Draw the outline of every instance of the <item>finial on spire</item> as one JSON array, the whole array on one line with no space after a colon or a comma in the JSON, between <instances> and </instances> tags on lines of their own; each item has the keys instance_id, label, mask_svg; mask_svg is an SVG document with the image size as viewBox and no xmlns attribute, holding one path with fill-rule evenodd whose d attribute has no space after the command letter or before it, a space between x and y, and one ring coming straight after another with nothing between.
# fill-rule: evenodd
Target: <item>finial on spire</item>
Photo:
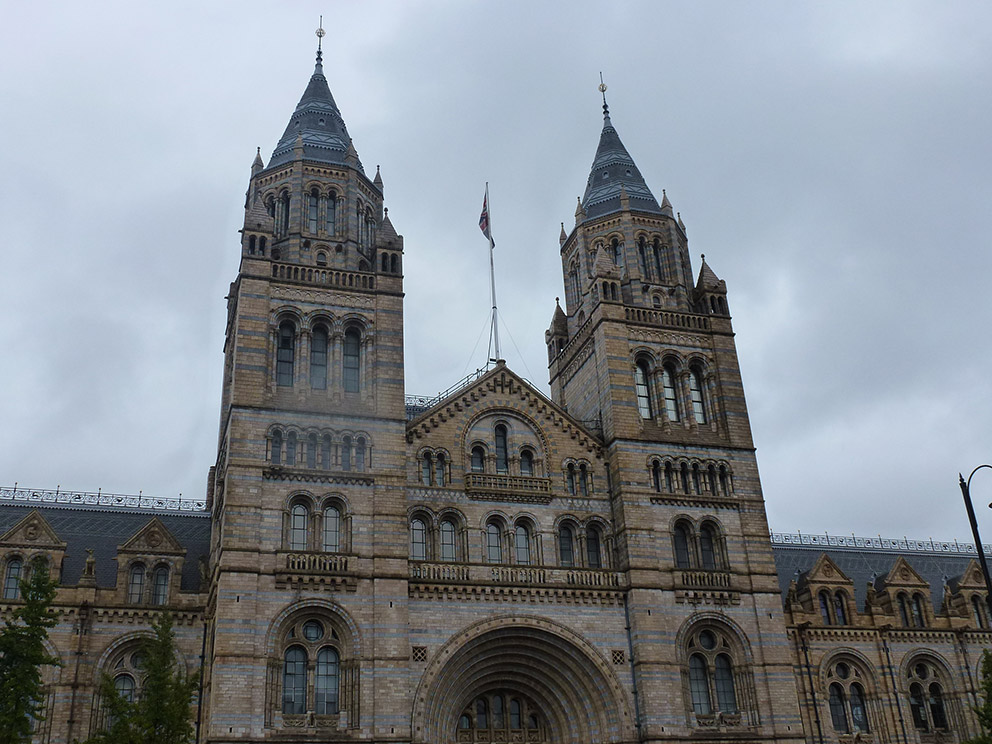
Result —
<instances>
[{"instance_id":1,"label":"finial on spire","mask_svg":"<svg viewBox=\"0 0 992 744\"><path fill-rule=\"evenodd\" d=\"M609 110L606 95L607 86L603 80L602 72L600 72L600 76L601 82L597 89L602 93L603 99L603 105L604 119L608 121L609 119Z\"/></svg>"},{"instance_id":2,"label":"finial on spire","mask_svg":"<svg viewBox=\"0 0 992 744\"><path fill-rule=\"evenodd\" d=\"M322 27L322 15L318 17L320 18L318 28L315 33L318 39L318 48L316 58L316 66L318 70L322 70L322 39L326 33Z\"/></svg>"}]
</instances>

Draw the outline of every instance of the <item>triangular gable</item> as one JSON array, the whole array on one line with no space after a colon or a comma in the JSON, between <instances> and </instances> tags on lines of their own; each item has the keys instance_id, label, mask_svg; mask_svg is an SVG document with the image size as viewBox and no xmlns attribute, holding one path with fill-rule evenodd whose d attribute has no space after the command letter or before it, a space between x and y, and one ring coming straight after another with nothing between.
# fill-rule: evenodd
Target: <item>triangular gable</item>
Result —
<instances>
[{"instance_id":1,"label":"triangular gable","mask_svg":"<svg viewBox=\"0 0 992 744\"><path fill-rule=\"evenodd\" d=\"M65 549L66 543L59 539L58 535L43 516L39 510L34 510L16 524L10 530L0 537L0 544L11 547L38 548L43 547Z\"/></svg>"},{"instance_id":2,"label":"triangular gable","mask_svg":"<svg viewBox=\"0 0 992 744\"><path fill-rule=\"evenodd\" d=\"M886 587L930 588L930 583L923 579L920 575L902 556L899 556L884 578L884 583Z\"/></svg>"},{"instance_id":3,"label":"triangular gable","mask_svg":"<svg viewBox=\"0 0 992 744\"><path fill-rule=\"evenodd\" d=\"M158 517L154 517L123 544L118 547L118 553L135 553L161 555L185 555L186 550L168 530Z\"/></svg>"},{"instance_id":4,"label":"triangular gable","mask_svg":"<svg viewBox=\"0 0 992 744\"><path fill-rule=\"evenodd\" d=\"M969 563L964 572L959 576L953 578L948 583L954 590L963 589L985 589L984 579L980 565L976 559L972 559Z\"/></svg>"},{"instance_id":5,"label":"triangular gable","mask_svg":"<svg viewBox=\"0 0 992 744\"><path fill-rule=\"evenodd\" d=\"M806 584L853 585L853 581L843 572L830 556L825 553L822 553L814 565L806 574Z\"/></svg>"},{"instance_id":6,"label":"triangular gable","mask_svg":"<svg viewBox=\"0 0 992 744\"><path fill-rule=\"evenodd\" d=\"M579 422L507 367L501 362L493 369L475 381L455 392L425 411L407 424L407 442L425 435L445 421L469 411L487 406L487 399L495 394L514 398L526 405L523 411L538 421L546 422L597 455L601 453L601 445L598 438L590 432Z\"/></svg>"}]
</instances>

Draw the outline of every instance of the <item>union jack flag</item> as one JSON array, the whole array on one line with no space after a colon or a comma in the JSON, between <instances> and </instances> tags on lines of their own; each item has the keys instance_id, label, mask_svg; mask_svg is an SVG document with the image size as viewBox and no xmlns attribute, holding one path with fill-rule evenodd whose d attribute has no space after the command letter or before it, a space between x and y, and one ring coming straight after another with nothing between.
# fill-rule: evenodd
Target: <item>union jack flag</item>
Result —
<instances>
[{"instance_id":1,"label":"union jack flag","mask_svg":"<svg viewBox=\"0 0 992 744\"><path fill-rule=\"evenodd\" d=\"M482 211L480 216L479 225L480 229L483 233L490 241L493 246L494 244L491 234L490 229L488 205L488 190L484 198Z\"/></svg>"}]
</instances>

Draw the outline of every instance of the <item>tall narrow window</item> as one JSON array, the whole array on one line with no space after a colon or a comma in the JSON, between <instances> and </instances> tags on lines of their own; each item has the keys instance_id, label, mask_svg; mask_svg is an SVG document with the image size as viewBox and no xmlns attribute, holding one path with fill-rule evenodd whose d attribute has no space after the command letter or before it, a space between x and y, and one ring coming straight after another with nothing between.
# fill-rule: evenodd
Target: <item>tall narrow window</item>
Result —
<instances>
[{"instance_id":1,"label":"tall narrow window","mask_svg":"<svg viewBox=\"0 0 992 744\"><path fill-rule=\"evenodd\" d=\"M282 454L283 436L281 430L277 430L273 432L271 439L271 451L270 455L272 464L277 465L281 464L282 458Z\"/></svg>"},{"instance_id":2,"label":"tall narrow window","mask_svg":"<svg viewBox=\"0 0 992 744\"><path fill-rule=\"evenodd\" d=\"M342 440L341 451L341 469L345 471L351 471L352 467L352 440L350 436L344 436Z\"/></svg>"},{"instance_id":3,"label":"tall narrow window","mask_svg":"<svg viewBox=\"0 0 992 744\"><path fill-rule=\"evenodd\" d=\"M427 554L427 543L426 526L422 519L417 518L411 521L411 559L416 560L426 560Z\"/></svg>"},{"instance_id":4,"label":"tall narrow window","mask_svg":"<svg viewBox=\"0 0 992 744\"><path fill-rule=\"evenodd\" d=\"M329 236L335 235L336 231L336 200L335 195L332 191L327 197L326 214L326 231Z\"/></svg>"},{"instance_id":5,"label":"tall narrow window","mask_svg":"<svg viewBox=\"0 0 992 744\"><path fill-rule=\"evenodd\" d=\"M444 487L446 482L445 476L446 464L445 454L439 452L436 457L435 466L435 485L438 487Z\"/></svg>"},{"instance_id":6,"label":"tall narrow window","mask_svg":"<svg viewBox=\"0 0 992 744\"><path fill-rule=\"evenodd\" d=\"M687 463L682 463L680 471L681 478L682 492L686 494L690 494L689 481L689 469Z\"/></svg>"},{"instance_id":7,"label":"tall narrow window","mask_svg":"<svg viewBox=\"0 0 992 744\"><path fill-rule=\"evenodd\" d=\"M846 734L850 731L845 702L845 698L843 690L839 684L834 683L829 686L829 703L832 725L835 731Z\"/></svg>"},{"instance_id":8,"label":"tall narrow window","mask_svg":"<svg viewBox=\"0 0 992 744\"><path fill-rule=\"evenodd\" d=\"M484 729L488 728L488 709L485 699L479 698L476 702L476 724L477 728Z\"/></svg>"},{"instance_id":9,"label":"tall narrow window","mask_svg":"<svg viewBox=\"0 0 992 744\"><path fill-rule=\"evenodd\" d=\"M314 695L315 693L315 714L320 715L333 715L338 713L339 709L338 701L339 697L339 655L333 648L325 647L318 652L317 658Z\"/></svg>"},{"instance_id":10,"label":"tall narrow window","mask_svg":"<svg viewBox=\"0 0 992 744\"><path fill-rule=\"evenodd\" d=\"M292 386L294 377L295 335L295 327L291 321L285 321L279 325L278 338L277 361L277 385L282 386Z\"/></svg>"},{"instance_id":11,"label":"tall narrow window","mask_svg":"<svg viewBox=\"0 0 992 744\"><path fill-rule=\"evenodd\" d=\"M500 424L495 427L496 472L500 474L506 474L508 470L507 445L507 429L505 425Z\"/></svg>"},{"instance_id":12,"label":"tall narrow window","mask_svg":"<svg viewBox=\"0 0 992 744\"><path fill-rule=\"evenodd\" d=\"M297 463L297 436L296 432L292 431L288 433L286 441L286 451L285 464L289 466L295 466Z\"/></svg>"},{"instance_id":13,"label":"tall narrow window","mask_svg":"<svg viewBox=\"0 0 992 744\"><path fill-rule=\"evenodd\" d=\"M672 462L667 462L665 466L665 487L667 492L674 493L674 475Z\"/></svg>"},{"instance_id":14,"label":"tall narrow window","mask_svg":"<svg viewBox=\"0 0 992 744\"><path fill-rule=\"evenodd\" d=\"M530 450L522 450L520 457L520 471L522 476L531 477L534 475L533 454Z\"/></svg>"},{"instance_id":15,"label":"tall narrow window","mask_svg":"<svg viewBox=\"0 0 992 744\"><path fill-rule=\"evenodd\" d=\"M282 205L281 222L281 230L280 234L284 236L288 233L289 229L290 215L290 197L288 193L284 193L281 200Z\"/></svg>"},{"instance_id":16,"label":"tall narrow window","mask_svg":"<svg viewBox=\"0 0 992 744\"><path fill-rule=\"evenodd\" d=\"M355 470L359 472L364 472L366 467L366 453L367 445L364 437L360 437L356 440L355 459Z\"/></svg>"},{"instance_id":17,"label":"tall narrow window","mask_svg":"<svg viewBox=\"0 0 992 744\"><path fill-rule=\"evenodd\" d=\"M326 470L331 469L332 461L332 442L330 434L325 434L321 440L321 468Z\"/></svg>"},{"instance_id":18,"label":"tall narrow window","mask_svg":"<svg viewBox=\"0 0 992 744\"><path fill-rule=\"evenodd\" d=\"M488 562L493 563L502 563L501 537L499 525L490 521L486 528L487 546L487 554Z\"/></svg>"},{"instance_id":19,"label":"tall narrow window","mask_svg":"<svg viewBox=\"0 0 992 744\"><path fill-rule=\"evenodd\" d=\"M117 694L121 699L128 703L133 703L135 698L136 684L133 678L128 674L122 674L114 678L114 687Z\"/></svg>"},{"instance_id":20,"label":"tall narrow window","mask_svg":"<svg viewBox=\"0 0 992 744\"><path fill-rule=\"evenodd\" d=\"M444 561L452 561L456 560L456 528L454 523L449 520L443 520L440 525L441 553L440 558Z\"/></svg>"},{"instance_id":21,"label":"tall narrow window","mask_svg":"<svg viewBox=\"0 0 992 744\"><path fill-rule=\"evenodd\" d=\"M311 388L316 389L326 389L327 383L327 362L328 334L326 328L319 326L313 332L311 342L311 361L310 370Z\"/></svg>"},{"instance_id":22,"label":"tall narrow window","mask_svg":"<svg viewBox=\"0 0 992 744\"><path fill-rule=\"evenodd\" d=\"M657 492L661 492L662 488L661 479L661 467L659 462L655 460L651 464L651 475L653 488Z\"/></svg>"},{"instance_id":23,"label":"tall narrow window","mask_svg":"<svg viewBox=\"0 0 992 744\"><path fill-rule=\"evenodd\" d=\"M304 714L306 707L305 700L307 687L306 652L300 646L292 646L286 650L284 657L282 710L283 714Z\"/></svg>"},{"instance_id":24,"label":"tall narrow window","mask_svg":"<svg viewBox=\"0 0 992 744\"><path fill-rule=\"evenodd\" d=\"M700 528L700 539L699 543L701 567L707 570L715 570L717 566L716 561L715 538L713 525L705 524Z\"/></svg>"},{"instance_id":25,"label":"tall narrow window","mask_svg":"<svg viewBox=\"0 0 992 744\"><path fill-rule=\"evenodd\" d=\"M921 628L926 627L926 617L924 609L924 600L921 594L915 594L911 604L914 626Z\"/></svg>"},{"instance_id":26,"label":"tall narrow window","mask_svg":"<svg viewBox=\"0 0 992 744\"><path fill-rule=\"evenodd\" d=\"M164 566L160 566L155 569L153 576L152 599L154 605L161 606L167 604L168 592L168 587L169 569Z\"/></svg>"},{"instance_id":27,"label":"tall narrow window","mask_svg":"<svg viewBox=\"0 0 992 744\"><path fill-rule=\"evenodd\" d=\"M665 364L662 369L662 381L665 400L665 407L667 418L671 421L675 422L680 421L680 409L675 381L676 377L674 367L669 364Z\"/></svg>"},{"instance_id":28,"label":"tall narrow window","mask_svg":"<svg viewBox=\"0 0 992 744\"><path fill-rule=\"evenodd\" d=\"M485 454L484 450L480 445L472 448L471 457L471 470L474 472L484 472L485 468Z\"/></svg>"},{"instance_id":29,"label":"tall narrow window","mask_svg":"<svg viewBox=\"0 0 992 744\"><path fill-rule=\"evenodd\" d=\"M574 463L569 463L566 469L566 483L568 494L572 496L576 496L575 471Z\"/></svg>"},{"instance_id":30,"label":"tall narrow window","mask_svg":"<svg viewBox=\"0 0 992 744\"><path fill-rule=\"evenodd\" d=\"M922 731L929 731L929 723L924 703L923 687L918 683L913 683L910 687L910 705L912 718L915 728Z\"/></svg>"},{"instance_id":31,"label":"tall narrow window","mask_svg":"<svg viewBox=\"0 0 992 744\"><path fill-rule=\"evenodd\" d=\"M689 544L689 536L688 529L684 523L678 523L674 529L674 538L675 564L677 568L683 569L687 569L691 567Z\"/></svg>"},{"instance_id":32,"label":"tall narrow window","mask_svg":"<svg viewBox=\"0 0 992 744\"><path fill-rule=\"evenodd\" d=\"M649 278L646 257L646 249L644 241L642 237L638 243L638 254L639 266L643 279L647 280Z\"/></svg>"},{"instance_id":33,"label":"tall narrow window","mask_svg":"<svg viewBox=\"0 0 992 744\"><path fill-rule=\"evenodd\" d=\"M256 245L257 239L255 235L251 235L249 239L249 247L248 251L249 255L254 255L256 252Z\"/></svg>"},{"instance_id":34,"label":"tall narrow window","mask_svg":"<svg viewBox=\"0 0 992 744\"><path fill-rule=\"evenodd\" d=\"M707 422L705 411L704 395L702 378L701 373L696 369L690 370L690 391L694 417L697 423L704 424Z\"/></svg>"},{"instance_id":35,"label":"tall narrow window","mask_svg":"<svg viewBox=\"0 0 992 744\"><path fill-rule=\"evenodd\" d=\"M306 461L306 467L309 469L315 469L317 466L317 456L318 444L316 434L311 434L307 436L306 445L306 451L305 455Z\"/></svg>"},{"instance_id":36,"label":"tall narrow window","mask_svg":"<svg viewBox=\"0 0 992 744\"><path fill-rule=\"evenodd\" d=\"M730 492L730 479L727 470L725 466L721 466L719 472L720 491L723 496L728 496Z\"/></svg>"},{"instance_id":37,"label":"tall narrow window","mask_svg":"<svg viewBox=\"0 0 992 744\"><path fill-rule=\"evenodd\" d=\"M290 550L301 551L307 549L308 511L304 505L300 504L292 506L290 520Z\"/></svg>"},{"instance_id":38,"label":"tall narrow window","mask_svg":"<svg viewBox=\"0 0 992 744\"><path fill-rule=\"evenodd\" d=\"M930 684L928 691L928 701L932 722L935 729L946 730L948 726L943 700L942 689L938 683L935 682Z\"/></svg>"},{"instance_id":39,"label":"tall narrow window","mask_svg":"<svg viewBox=\"0 0 992 744\"><path fill-rule=\"evenodd\" d=\"M860 731L865 732L869 732L869 727L866 709L864 689L857 683L853 683L850 688L850 705L852 721L855 728Z\"/></svg>"},{"instance_id":40,"label":"tall narrow window","mask_svg":"<svg viewBox=\"0 0 992 744\"><path fill-rule=\"evenodd\" d=\"M654 265L656 273L657 281L661 282L663 279L663 274L661 264L660 249L656 238L652 246L652 253Z\"/></svg>"},{"instance_id":41,"label":"tall narrow window","mask_svg":"<svg viewBox=\"0 0 992 744\"><path fill-rule=\"evenodd\" d=\"M17 599L20 595L20 584L23 567L23 561L18 558L12 558L7 563L6 572L4 582L4 591L3 595L4 599Z\"/></svg>"},{"instance_id":42,"label":"tall narrow window","mask_svg":"<svg viewBox=\"0 0 992 744\"><path fill-rule=\"evenodd\" d=\"M906 597L903 593L898 596L898 603L900 618L904 627L911 627Z\"/></svg>"},{"instance_id":43,"label":"tall narrow window","mask_svg":"<svg viewBox=\"0 0 992 744\"><path fill-rule=\"evenodd\" d=\"M716 495L718 486L717 483L717 474L715 466L711 464L708 466L707 475L707 486L711 494Z\"/></svg>"},{"instance_id":44,"label":"tall narrow window","mask_svg":"<svg viewBox=\"0 0 992 744\"><path fill-rule=\"evenodd\" d=\"M708 715L712 712L711 705L707 665L704 657L698 654L694 654L690 657L689 664L690 692L694 711L696 715Z\"/></svg>"},{"instance_id":45,"label":"tall narrow window","mask_svg":"<svg viewBox=\"0 0 992 744\"><path fill-rule=\"evenodd\" d=\"M522 729L521 710L521 702L517 699L511 699L510 704L510 729Z\"/></svg>"},{"instance_id":46,"label":"tall narrow window","mask_svg":"<svg viewBox=\"0 0 992 744\"><path fill-rule=\"evenodd\" d=\"M526 526L520 525L515 526L515 551L516 563L520 565L529 565L531 561L529 532Z\"/></svg>"},{"instance_id":47,"label":"tall narrow window","mask_svg":"<svg viewBox=\"0 0 992 744\"><path fill-rule=\"evenodd\" d=\"M834 597L834 608L836 624L841 625L847 625L846 608L844 595L840 592L837 592Z\"/></svg>"},{"instance_id":48,"label":"tall narrow window","mask_svg":"<svg viewBox=\"0 0 992 744\"><path fill-rule=\"evenodd\" d=\"M978 595L973 595L971 599L975 621L978 628L986 628L985 615L983 611L981 600Z\"/></svg>"},{"instance_id":49,"label":"tall narrow window","mask_svg":"<svg viewBox=\"0 0 992 744\"><path fill-rule=\"evenodd\" d=\"M260 255L264 256L266 251L267 240L264 236L259 239L259 251Z\"/></svg>"},{"instance_id":50,"label":"tall narrow window","mask_svg":"<svg viewBox=\"0 0 992 744\"><path fill-rule=\"evenodd\" d=\"M830 602L828 593L825 591L821 591L818 596L819 606L821 618L826 626L832 624L832 617L830 607Z\"/></svg>"},{"instance_id":51,"label":"tall narrow window","mask_svg":"<svg viewBox=\"0 0 992 744\"><path fill-rule=\"evenodd\" d=\"M323 517L323 526L322 547L324 552L330 552L334 553L339 552L340 548L341 520L341 514L339 509L333 505L329 505L324 508Z\"/></svg>"},{"instance_id":52,"label":"tall narrow window","mask_svg":"<svg viewBox=\"0 0 992 744\"><path fill-rule=\"evenodd\" d=\"M144 596L144 590L145 566L139 563L132 566L129 573L128 594L128 602L132 604L138 604L142 603Z\"/></svg>"},{"instance_id":53,"label":"tall narrow window","mask_svg":"<svg viewBox=\"0 0 992 744\"><path fill-rule=\"evenodd\" d=\"M599 530L595 527L588 527L586 534L587 564L588 568L598 569L602 567L601 543Z\"/></svg>"},{"instance_id":54,"label":"tall narrow window","mask_svg":"<svg viewBox=\"0 0 992 744\"><path fill-rule=\"evenodd\" d=\"M564 567L570 567L574 566L574 536L571 527L562 524L559 531L559 557L560 565Z\"/></svg>"},{"instance_id":55,"label":"tall narrow window","mask_svg":"<svg viewBox=\"0 0 992 744\"><path fill-rule=\"evenodd\" d=\"M579 483L580 495L583 497L587 497L589 492L588 485L588 471L585 464L581 464L579 468Z\"/></svg>"},{"instance_id":56,"label":"tall narrow window","mask_svg":"<svg viewBox=\"0 0 992 744\"><path fill-rule=\"evenodd\" d=\"M692 471L693 489L695 494L700 495L702 493L700 469L698 464L694 464L692 467Z\"/></svg>"},{"instance_id":57,"label":"tall narrow window","mask_svg":"<svg viewBox=\"0 0 992 744\"><path fill-rule=\"evenodd\" d=\"M504 727L503 697L499 695L495 695L492 700L493 726L494 729L500 729Z\"/></svg>"},{"instance_id":58,"label":"tall narrow window","mask_svg":"<svg viewBox=\"0 0 992 744\"><path fill-rule=\"evenodd\" d=\"M614 238L611 243L611 251L614 264L622 268L624 264L623 255L623 244L618 239Z\"/></svg>"},{"instance_id":59,"label":"tall narrow window","mask_svg":"<svg viewBox=\"0 0 992 744\"><path fill-rule=\"evenodd\" d=\"M308 198L308 229L311 234L316 234L318 229L318 211L319 199L317 191L315 190L311 192Z\"/></svg>"},{"instance_id":60,"label":"tall narrow window","mask_svg":"<svg viewBox=\"0 0 992 744\"><path fill-rule=\"evenodd\" d=\"M647 362L643 360L639 360L635 365L635 386L639 413L643 419L651 419L653 416L653 410L648 380L649 380L649 372Z\"/></svg>"},{"instance_id":61,"label":"tall narrow window","mask_svg":"<svg viewBox=\"0 0 992 744\"><path fill-rule=\"evenodd\" d=\"M345 392L357 393L360 389L359 359L360 355L360 334L355 328L350 328L344 333L343 354L343 383Z\"/></svg>"},{"instance_id":62,"label":"tall narrow window","mask_svg":"<svg viewBox=\"0 0 992 744\"><path fill-rule=\"evenodd\" d=\"M737 705L732 666L729 656L720 653L716 658L714 664L714 684L716 692L717 704L720 711L728 713L733 713L737 711Z\"/></svg>"},{"instance_id":63,"label":"tall narrow window","mask_svg":"<svg viewBox=\"0 0 992 744\"><path fill-rule=\"evenodd\" d=\"M423 485L430 486L432 481L432 466L430 453L425 452L422 457L421 464L421 481Z\"/></svg>"}]
</instances>

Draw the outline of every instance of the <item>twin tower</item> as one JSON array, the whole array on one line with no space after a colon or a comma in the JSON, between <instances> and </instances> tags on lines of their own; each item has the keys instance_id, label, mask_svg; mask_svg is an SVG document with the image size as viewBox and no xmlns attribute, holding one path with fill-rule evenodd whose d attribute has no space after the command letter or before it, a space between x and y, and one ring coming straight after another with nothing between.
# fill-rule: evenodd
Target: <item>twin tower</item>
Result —
<instances>
[{"instance_id":1,"label":"twin tower","mask_svg":"<svg viewBox=\"0 0 992 744\"><path fill-rule=\"evenodd\" d=\"M508 742L660 742L704 735L708 741L802 740L793 671L723 281L704 262L694 280L684 224L664 194L659 204L620 139L606 108L598 149L572 228L559 236L565 296L546 333L552 397L530 386L502 363L426 408L405 406L403 345L404 246L383 205L383 180L366 172L326 80L318 52L316 69L269 161L256 157L247 194L240 269L229 295L219 444L209 488L212 530L208 579L204 736L207 741Z\"/></svg>"}]
</instances>

